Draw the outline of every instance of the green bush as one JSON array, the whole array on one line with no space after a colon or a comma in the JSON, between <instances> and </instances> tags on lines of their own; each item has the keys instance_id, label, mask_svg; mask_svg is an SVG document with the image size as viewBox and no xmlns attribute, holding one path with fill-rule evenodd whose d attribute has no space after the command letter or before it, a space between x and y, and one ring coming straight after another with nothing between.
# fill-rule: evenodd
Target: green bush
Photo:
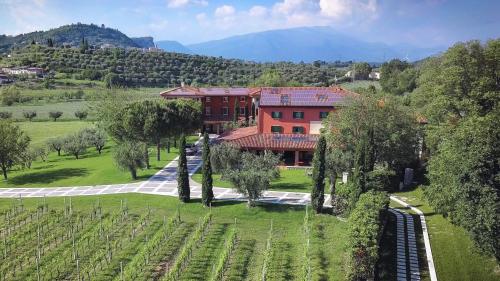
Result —
<instances>
[{"instance_id":1,"label":"green bush","mask_svg":"<svg viewBox=\"0 0 500 281\"><path fill-rule=\"evenodd\" d=\"M50 111L49 113L49 117L54 120L54 122L63 115L63 112L59 111Z\"/></svg>"},{"instance_id":2,"label":"green bush","mask_svg":"<svg viewBox=\"0 0 500 281\"><path fill-rule=\"evenodd\" d=\"M386 213L389 203L389 199L386 193L382 192L369 191L361 195L348 219L349 230L347 247L348 259L347 276L348 280L369 280L374 278L374 272L375 266L378 260L378 244L382 229L382 224L385 219Z\"/></svg>"},{"instance_id":3,"label":"green bush","mask_svg":"<svg viewBox=\"0 0 500 281\"><path fill-rule=\"evenodd\" d=\"M0 112L0 119L8 119L12 118L12 112L11 112L4 111Z\"/></svg>"},{"instance_id":4,"label":"green bush","mask_svg":"<svg viewBox=\"0 0 500 281\"><path fill-rule=\"evenodd\" d=\"M35 111L23 111L23 114L24 118L28 119L30 121L37 116L37 112Z\"/></svg>"}]
</instances>

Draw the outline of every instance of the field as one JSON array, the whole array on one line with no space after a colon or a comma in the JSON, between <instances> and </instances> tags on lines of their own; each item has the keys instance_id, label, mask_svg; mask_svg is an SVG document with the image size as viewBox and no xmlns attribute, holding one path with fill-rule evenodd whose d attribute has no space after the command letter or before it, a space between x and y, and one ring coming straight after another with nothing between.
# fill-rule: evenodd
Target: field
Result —
<instances>
[{"instance_id":1,"label":"field","mask_svg":"<svg viewBox=\"0 0 500 281\"><path fill-rule=\"evenodd\" d=\"M77 111L87 111L89 114L87 118L92 120L94 117L88 106L94 101L111 90L100 88L72 88L66 87L58 89L19 89L23 103L15 103L10 106L4 105L0 105L0 112L8 112L12 113L12 118L21 121L26 120L22 113L26 111L34 111L38 114L32 121L43 121L50 120L49 111L60 111L64 114L57 120L77 120L74 114ZM124 89L112 90L116 92L126 92L141 97L159 97L158 93L166 89L158 88L135 88L131 89Z\"/></svg>"},{"instance_id":2,"label":"field","mask_svg":"<svg viewBox=\"0 0 500 281\"><path fill-rule=\"evenodd\" d=\"M78 100L80 101L57 102L55 103L48 103L42 102L30 104L22 104L10 106L0 106L0 111L11 112L12 114L12 118L18 120L26 120L23 116L23 112L28 111L34 111L38 114L32 121L45 120L50 120L49 113L51 111L60 111L64 114L59 118L57 122L67 120L75 120L78 118L73 114L77 111L82 110L88 111L88 102ZM89 114L88 119L92 119L93 118L92 114Z\"/></svg>"},{"instance_id":3,"label":"field","mask_svg":"<svg viewBox=\"0 0 500 281\"><path fill-rule=\"evenodd\" d=\"M63 154L59 157L56 152L51 152L45 162L39 159L35 161L30 169L25 169L17 168L9 172L7 181L0 181L0 187L44 187L67 186L90 185L122 183L132 182L130 174L117 168L113 160L112 151L113 143L110 139L100 155L94 148L90 148L82 155L80 159L76 160L74 156ZM42 146L48 138L61 137L85 127L90 127L94 125L90 122L73 121L69 122L26 122L18 123L28 136L32 137L32 142L34 146ZM154 153L152 153L150 158L151 168L138 171L139 180L146 180L178 155L178 150L173 147L169 153L162 149L161 161L157 161Z\"/></svg>"},{"instance_id":4,"label":"field","mask_svg":"<svg viewBox=\"0 0 500 281\"><path fill-rule=\"evenodd\" d=\"M500 279L500 267L493 257L488 257L478 252L465 230L452 224L440 214L436 214L423 198L422 189L418 188L412 191L396 193L396 195L402 198L408 203L422 210L425 214L430 237L433 256L437 274L438 280L460 281L461 280L472 280L491 281ZM392 207L403 207L393 202L390 202Z\"/></svg>"},{"instance_id":5,"label":"field","mask_svg":"<svg viewBox=\"0 0 500 281\"><path fill-rule=\"evenodd\" d=\"M344 261L347 224L329 215L310 216L306 221L304 208L279 205L262 205L248 210L245 203L229 202L216 202L211 209L203 208L198 200L181 205L176 198L137 194L115 196L33 199L16 200L12 199L0 199L1 252L0 259L0 280L58 280L262 280L264 275L266 280L304 280L304 272L310 271L312 280L343 280L345 275ZM311 231L305 233L304 226Z\"/></svg>"}]
</instances>

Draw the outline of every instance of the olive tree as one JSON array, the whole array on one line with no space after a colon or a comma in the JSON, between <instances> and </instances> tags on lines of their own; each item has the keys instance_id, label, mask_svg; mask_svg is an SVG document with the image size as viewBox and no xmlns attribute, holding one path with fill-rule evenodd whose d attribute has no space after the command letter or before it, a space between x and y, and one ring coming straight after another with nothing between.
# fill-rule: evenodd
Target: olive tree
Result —
<instances>
[{"instance_id":1,"label":"olive tree","mask_svg":"<svg viewBox=\"0 0 500 281\"><path fill-rule=\"evenodd\" d=\"M100 155L106 143L107 137L106 133L103 130L95 128L87 128L82 130L81 134L88 145L91 145L95 147Z\"/></svg>"},{"instance_id":2,"label":"olive tree","mask_svg":"<svg viewBox=\"0 0 500 281\"><path fill-rule=\"evenodd\" d=\"M35 111L24 111L23 114L24 118L28 119L30 121L37 116L37 112Z\"/></svg>"},{"instance_id":3,"label":"olive tree","mask_svg":"<svg viewBox=\"0 0 500 281\"><path fill-rule=\"evenodd\" d=\"M49 149L53 151L57 151L59 157L61 155L61 151L63 147L64 141L64 139L58 138L54 138L47 140L46 144Z\"/></svg>"},{"instance_id":4,"label":"olive tree","mask_svg":"<svg viewBox=\"0 0 500 281\"><path fill-rule=\"evenodd\" d=\"M23 163L22 154L26 152L28 148L30 142L30 138L16 125L8 121L0 120L0 167L3 173L4 179L7 180L7 171L15 165L21 164Z\"/></svg>"},{"instance_id":5,"label":"olive tree","mask_svg":"<svg viewBox=\"0 0 500 281\"><path fill-rule=\"evenodd\" d=\"M262 155L258 155L248 152L243 152L241 155L241 160L237 167L224 171L225 176L234 186L238 192L248 197L248 207L253 207L258 199L261 197L263 192L269 188L271 180L279 177L279 170L276 168L279 162L280 156L276 155L271 152L266 152Z\"/></svg>"},{"instance_id":6,"label":"olive tree","mask_svg":"<svg viewBox=\"0 0 500 281\"><path fill-rule=\"evenodd\" d=\"M62 146L62 150L69 154L73 155L77 159L79 159L79 156L85 152L88 146L88 142L85 139L81 133L75 133L77 134L70 135L65 138Z\"/></svg>"},{"instance_id":7,"label":"olive tree","mask_svg":"<svg viewBox=\"0 0 500 281\"><path fill-rule=\"evenodd\" d=\"M51 111L49 112L49 116L52 120L53 119L54 122L63 115L63 112L59 111Z\"/></svg>"},{"instance_id":8,"label":"olive tree","mask_svg":"<svg viewBox=\"0 0 500 281\"><path fill-rule=\"evenodd\" d=\"M124 141L117 145L113 155L116 165L121 169L125 171L129 171L133 180L137 179L137 170L145 167L145 163L144 152L146 144L138 142Z\"/></svg>"}]
</instances>

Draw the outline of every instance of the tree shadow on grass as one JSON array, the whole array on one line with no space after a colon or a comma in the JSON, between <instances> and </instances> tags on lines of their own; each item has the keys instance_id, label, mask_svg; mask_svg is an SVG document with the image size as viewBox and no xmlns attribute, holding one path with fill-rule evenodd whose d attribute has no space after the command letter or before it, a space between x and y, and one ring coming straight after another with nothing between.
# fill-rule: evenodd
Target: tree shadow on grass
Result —
<instances>
[{"instance_id":1,"label":"tree shadow on grass","mask_svg":"<svg viewBox=\"0 0 500 281\"><path fill-rule=\"evenodd\" d=\"M83 168L64 168L60 169L54 170L35 172L29 172L25 174L19 175L9 179L9 183L17 185L32 184L49 184L56 181L65 179L69 178L86 176L88 174L88 170Z\"/></svg>"},{"instance_id":2,"label":"tree shadow on grass","mask_svg":"<svg viewBox=\"0 0 500 281\"><path fill-rule=\"evenodd\" d=\"M271 189L274 190L293 190L310 191L310 187L311 185L302 184L294 183L271 183Z\"/></svg>"}]
</instances>

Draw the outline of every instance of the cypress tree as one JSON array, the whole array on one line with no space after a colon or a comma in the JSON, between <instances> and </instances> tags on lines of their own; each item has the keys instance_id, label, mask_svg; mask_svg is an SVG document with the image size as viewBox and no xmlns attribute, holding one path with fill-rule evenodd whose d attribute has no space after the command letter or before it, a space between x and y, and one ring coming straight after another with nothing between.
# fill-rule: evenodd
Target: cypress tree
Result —
<instances>
[{"instance_id":1,"label":"cypress tree","mask_svg":"<svg viewBox=\"0 0 500 281\"><path fill-rule=\"evenodd\" d=\"M181 135L181 143L179 148L180 154L179 152L178 165L177 175L178 187L178 191L179 199L183 202L188 202L190 198L189 174L188 171L186 154L185 150L186 142L185 135Z\"/></svg>"},{"instance_id":2,"label":"cypress tree","mask_svg":"<svg viewBox=\"0 0 500 281\"><path fill-rule=\"evenodd\" d=\"M205 132L203 140L204 140L203 145L203 152L202 159L203 157L202 174L202 204L209 207L214 197L213 190L212 168L211 167L210 157L209 136L207 132Z\"/></svg>"},{"instance_id":3,"label":"cypress tree","mask_svg":"<svg viewBox=\"0 0 500 281\"><path fill-rule=\"evenodd\" d=\"M365 192L366 178L366 158L367 143L364 135L358 142L356 146L354 160L354 166L353 181L362 192Z\"/></svg>"},{"instance_id":4,"label":"cypress tree","mask_svg":"<svg viewBox=\"0 0 500 281\"><path fill-rule=\"evenodd\" d=\"M375 147L374 149L375 143L374 136L374 132L373 128L370 128L367 133L367 140L365 143L365 174L374 170L375 162Z\"/></svg>"},{"instance_id":5,"label":"cypress tree","mask_svg":"<svg viewBox=\"0 0 500 281\"><path fill-rule=\"evenodd\" d=\"M324 135L320 135L314 154L313 163L313 186L311 194L311 204L316 213L321 213L324 202L324 194L325 164L326 142Z\"/></svg>"},{"instance_id":6,"label":"cypress tree","mask_svg":"<svg viewBox=\"0 0 500 281\"><path fill-rule=\"evenodd\" d=\"M238 98L237 96L233 97L235 98L233 108L233 121L235 124L238 120Z\"/></svg>"}]
</instances>

